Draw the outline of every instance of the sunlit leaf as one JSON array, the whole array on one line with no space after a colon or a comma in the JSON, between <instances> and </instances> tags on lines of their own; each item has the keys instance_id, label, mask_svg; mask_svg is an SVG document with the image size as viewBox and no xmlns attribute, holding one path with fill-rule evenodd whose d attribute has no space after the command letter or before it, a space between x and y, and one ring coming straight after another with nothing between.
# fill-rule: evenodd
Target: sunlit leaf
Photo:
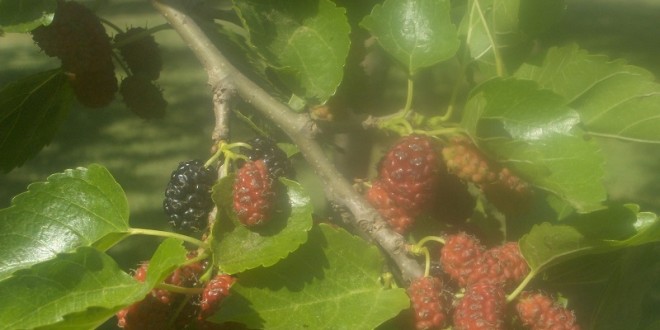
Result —
<instances>
[{"instance_id":1,"label":"sunlit leaf","mask_svg":"<svg viewBox=\"0 0 660 330\"><path fill-rule=\"evenodd\" d=\"M59 253L72 251L81 246L91 246L98 240L110 234L122 233L128 231L128 206L124 192L108 171L100 165L91 165L87 168L79 168L52 175L45 182L33 183L28 187L28 191L16 196L9 207L0 211L0 279L5 278L15 271L53 258ZM111 242L105 241L104 246L109 247ZM120 239L121 235L114 238Z\"/></svg>"},{"instance_id":2,"label":"sunlit leaf","mask_svg":"<svg viewBox=\"0 0 660 330\"><path fill-rule=\"evenodd\" d=\"M29 299L0 299L0 329L24 329L40 327L51 329L92 329L99 326L123 307L140 300L158 283L162 281L175 268L186 260L186 250L180 240L168 239L161 244L151 260L146 281L142 283L135 281L132 277L121 270L111 257L91 247L81 247L73 253L61 254L55 258L19 271L9 278L0 283L0 294L4 297L29 297Z\"/></svg>"},{"instance_id":3,"label":"sunlit leaf","mask_svg":"<svg viewBox=\"0 0 660 330\"><path fill-rule=\"evenodd\" d=\"M538 187L554 194L581 212L587 212L600 208L606 196L603 184L604 172L602 168L603 158L595 142L586 140L579 128L579 115L566 105L562 97L549 91L539 89L534 82L510 79L495 79L480 85L472 94L466 106L462 124L475 139L480 147L490 153L492 157L522 176L527 181Z\"/></svg>"},{"instance_id":4,"label":"sunlit leaf","mask_svg":"<svg viewBox=\"0 0 660 330\"><path fill-rule=\"evenodd\" d=\"M397 60L412 74L421 69L451 58L457 51L459 44L456 28L450 18L450 0L423 0L419 1L407 0L387 0L381 5L376 5L369 16L365 17L361 24L375 36L382 48Z\"/></svg>"},{"instance_id":5,"label":"sunlit leaf","mask_svg":"<svg viewBox=\"0 0 660 330\"><path fill-rule=\"evenodd\" d=\"M654 82L653 75L644 69L626 64L622 61L609 61L606 56L592 55L574 45L563 47L550 49L543 64L539 66L525 64L516 72L516 77L536 81L541 86L565 97L568 104L578 112L587 131L596 135L626 140L649 142L660 142L660 118L658 110L660 106L660 84Z\"/></svg>"},{"instance_id":6,"label":"sunlit leaf","mask_svg":"<svg viewBox=\"0 0 660 330\"><path fill-rule=\"evenodd\" d=\"M322 225L310 232L310 238L305 245L285 259L272 267L255 269L242 273L236 285L232 288L233 292L223 303L223 308L211 319L221 322L232 321L244 323L250 328L267 329L322 329L330 327L334 329L370 329L395 316L409 305L409 299L403 289L385 289L378 279L382 271L383 260L377 248L361 239L351 235L342 229Z\"/></svg>"},{"instance_id":7,"label":"sunlit leaf","mask_svg":"<svg viewBox=\"0 0 660 330\"><path fill-rule=\"evenodd\" d=\"M629 237L618 237L622 231L616 231L623 226L633 226L627 214L618 210L604 210L600 216L592 217L588 216L584 218L575 225L567 224L554 225L549 223L544 223L534 226L530 232L522 237L520 241L521 251L534 273L540 272L551 266L579 257L594 254L600 254L651 243L660 242L660 221L656 220L641 230L635 232ZM605 229L600 227L610 227Z\"/></svg>"},{"instance_id":8,"label":"sunlit leaf","mask_svg":"<svg viewBox=\"0 0 660 330\"><path fill-rule=\"evenodd\" d=\"M298 95L317 104L323 103L334 94L343 77L343 68L350 44L349 34L350 30L344 9L327 0L310 1L306 0L281 0L277 1L235 1L235 8L248 32L250 42L279 74L281 80Z\"/></svg>"}]
</instances>

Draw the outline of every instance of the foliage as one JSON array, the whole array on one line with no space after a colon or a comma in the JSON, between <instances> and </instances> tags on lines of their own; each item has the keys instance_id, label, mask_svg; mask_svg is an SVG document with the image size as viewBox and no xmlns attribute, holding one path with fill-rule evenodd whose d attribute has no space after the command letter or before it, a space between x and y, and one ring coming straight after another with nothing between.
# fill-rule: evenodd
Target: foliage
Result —
<instances>
[{"instance_id":1,"label":"foliage","mask_svg":"<svg viewBox=\"0 0 660 330\"><path fill-rule=\"evenodd\" d=\"M500 207L484 183L460 182L473 200L467 217L457 223L439 209L424 210L406 239L408 243L428 242L427 237L470 229L485 238L517 242L531 272L509 296L511 301L524 289L552 288L567 297L585 328L640 328L659 323L644 307L656 273L653 247L660 243L660 221L655 213L641 210L636 200L623 204L609 200L603 183L607 174L601 145L610 138L636 144L660 142L658 111L660 86L648 70L582 50L578 44L548 47L540 62L527 47L541 34L554 28L565 8L565 1L470 0L466 1L386 0L365 10L365 4L325 0L268 1L234 0L231 8L215 8L205 3L182 7L214 42L190 47L195 51L223 54L221 66L241 68L225 76L231 89L249 77L259 84L249 88L269 91L268 100L238 92L247 102L235 102L227 120L253 134L274 137L300 169L317 171L327 194L322 202L338 207L316 210L310 187L301 180L275 177L276 213L266 226L248 229L238 221L232 204L234 173L244 157L235 151L244 137L224 131L221 139L208 142L215 152L205 164L223 174L211 192L216 208L205 231L191 234L136 228L130 225L128 201L120 185L102 164L66 170L31 185L0 213L0 297L0 314L0 328L94 328L156 289L173 289L162 283L177 270L189 264L191 254L210 263L210 270L198 280L205 282L212 273L227 273L239 279L210 321L242 323L247 328L296 328L385 329L408 321L409 301L404 289L417 268L428 275L431 264L401 244L396 249L382 242L405 242L382 221L361 216L377 211L341 189L346 180L331 162L346 154L331 142L346 127L377 140L383 136L430 135L443 147L458 136L469 139L497 169L507 169L533 190L532 207L511 213ZM19 79L0 88L0 169L6 173L26 162L50 142L71 109L73 76L59 67ZM130 236L147 234L166 237L151 257L146 281L136 281L106 252ZM51 21L55 2L0 0L0 33L26 33ZM370 88L387 89L375 72L387 72L396 77L399 99L384 111L352 107L366 103L352 100L341 88L361 76ZM451 88L428 105L419 95L421 78L439 72L451 76ZM593 308L581 307L569 284L598 283L603 293L589 296ZM359 172L376 166L378 159L364 161L352 164ZM301 130L318 130L316 138L297 139ZM357 58L364 65L365 73L349 72ZM275 113L269 102L290 106L285 113ZM143 32L146 36L164 29L156 26ZM300 118L311 119L307 125L296 126Z\"/></svg>"}]
</instances>

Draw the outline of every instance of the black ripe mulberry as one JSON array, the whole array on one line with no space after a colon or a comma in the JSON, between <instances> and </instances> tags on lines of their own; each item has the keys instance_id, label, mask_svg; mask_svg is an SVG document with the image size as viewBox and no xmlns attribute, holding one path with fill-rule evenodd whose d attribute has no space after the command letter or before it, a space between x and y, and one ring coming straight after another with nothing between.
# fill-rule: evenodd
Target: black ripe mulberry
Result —
<instances>
[{"instance_id":1,"label":"black ripe mulberry","mask_svg":"<svg viewBox=\"0 0 660 330\"><path fill-rule=\"evenodd\" d=\"M246 142L252 147L252 149L244 148L240 151L251 160L254 161L261 159L263 160L269 172L273 178L282 177L293 178L294 172L292 165L285 152L277 146L277 145L272 139L261 137L256 137Z\"/></svg>"},{"instance_id":2,"label":"black ripe mulberry","mask_svg":"<svg viewBox=\"0 0 660 330\"><path fill-rule=\"evenodd\" d=\"M138 35L143 34L147 31L144 28L139 27L135 28L130 28L125 32L117 34L114 38L114 42L118 44L120 53L122 57L133 74L140 74L150 80L154 80L158 79L162 68L162 57L157 43L152 35L147 35L134 39Z\"/></svg>"},{"instance_id":3,"label":"black ripe mulberry","mask_svg":"<svg viewBox=\"0 0 660 330\"><path fill-rule=\"evenodd\" d=\"M205 168L202 162L198 160L191 160L180 163L176 170L172 172L170 180L165 191L164 210L174 228L183 232L198 231L206 228L206 217L214 205L211 196L211 189L217 178L217 174L213 169Z\"/></svg>"},{"instance_id":4,"label":"black ripe mulberry","mask_svg":"<svg viewBox=\"0 0 660 330\"><path fill-rule=\"evenodd\" d=\"M113 100L118 88L118 84L114 72L114 66L112 60L112 49L109 37L99 19L94 13L81 4L71 1L59 1L52 22L49 26L41 26L31 31L34 41L42 48L47 55L60 58L63 68L69 77L76 97L85 106L94 108L106 106Z\"/></svg>"},{"instance_id":5,"label":"black ripe mulberry","mask_svg":"<svg viewBox=\"0 0 660 330\"><path fill-rule=\"evenodd\" d=\"M153 119L162 118L165 114L165 110L168 103L163 97L162 90L146 77L140 74L135 74L124 79L121 83L120 92L127 107L135 114L141 118L146 119Z\"/></svg>"}]
</instances>

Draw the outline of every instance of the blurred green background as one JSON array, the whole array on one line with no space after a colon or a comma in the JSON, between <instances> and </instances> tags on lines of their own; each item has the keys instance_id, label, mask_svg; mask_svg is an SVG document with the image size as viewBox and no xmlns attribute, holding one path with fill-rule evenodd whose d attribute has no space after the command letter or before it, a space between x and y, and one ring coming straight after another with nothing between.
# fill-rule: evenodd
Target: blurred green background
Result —
<instances>
[{"instance_id":1,"label":"blurred green background","mask_svg":"<svg viewBox=\"0 0 660 330\"><path fill-rule=\"evenodd\" d=\"M97 162L107 167L125 191L129 201L131 213L130 222L135 227L166 228L166 220L162 210L162 196L170 174L180 161L196 158L208 159L213 118L210 91L206 83L206 75L191 52L184 45L173 30L166 30L158 33L155 38L160 45L165 65L161 76L157 82L163 90L169 104L166 118L159 120L145 121L132 114L123 104L119 96L107 109L88 109L76 105L50 145L45 148L34 158L7 174L0 174L0 207L8 206L12 197L25 190L29 182L42 181L52 173ZM0 85L30 74L59 66L59 60L45 56L32 41L30 35L8 34L0 40ZM146 1L112 1L99 7L98 14L122 28L133 26L152 27L165 22ZM134 267L136 261L149 259L157 240L140 238L132 238L116 247L112 252L128 257L118 260L126 268ZM119 80L126 76L121 71L117 70ZM121 253L129 248L132 252L128 254ZM106 31L115 34L111 29L106 27Z\"/></svg>"},{"instance_id":2,"label":"blurred green background","mask_svg":"<svg viewBox=\"0 0 660 330\"><path fill-rule=\"evenodd\" d=\"M54 140L35 157L8 174L0 174L0 209L9 206L12 197L25 190L30 182L46 180L48 175L66 169L96 163L106 166L126 192L131 210L131 224L136 227L168 228L161 206L164 188L171 172L180 161L195 158L206 159L209 153L213 116L207 77L194 56L171 29L157 33L156 38L161 48L165 65L158 83L163 89L169 105L166 117L161 120L145 121L135 116L126 109L119 99L107 108L91 110L76 106ZM660 78L660 0L569 0L567 12L561 24L541 38L540 43L543 47L575 41L590 52L606 54L614 58L625 58L632 64L647 68ZM642 204L642 209L660 213L660 145L646 145L607 141L602 145L607 158L608 175L606 182L610 196L613 200L632 201ZM27 75L59 66L59 60L46 57L32 41L29 35L8 34L0 38L0 86ZM99 6L98 14L121 27L138 26L152 27L165 22L144 0L112 1ZM133 268L138 261L148 259L159 240L148 238L130 238L110 251L125 269ZM107 32L116 33L107 27Z\"/></svg>"}]
</instances>

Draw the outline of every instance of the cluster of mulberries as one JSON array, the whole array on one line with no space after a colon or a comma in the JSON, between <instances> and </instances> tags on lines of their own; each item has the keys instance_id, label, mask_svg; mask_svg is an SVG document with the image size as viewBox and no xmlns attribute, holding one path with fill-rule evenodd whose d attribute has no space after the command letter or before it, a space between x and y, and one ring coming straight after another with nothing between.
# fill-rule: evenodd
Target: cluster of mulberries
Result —
<instances>
[{"instance_id":1,"label":"cluster of mulberries","mask_svg":"<svg viewBox=\"0 0 660 330\"><path fill-rule=\"evenodd\" d=\"M206 283L198 281L207 268L207 263L199 261L179 268L166 279L163 283L188 288L202 288L202 293L190 296L180 293L176 293L163 289L153 289L141 300L117 312L118 327L125 329L212 329L219 328L219 325L208 322L207 318L217 311L223 299L230 294L230 289L236 280L231 275L219 274ZM148 271L148 263L144 262L134 273L134 277L137 281L144 282Z\"/></svg>"},{"instance_id":2,"label":"cluster of mulberries","mask_svg":"<svg viewBox=\"0 0 660 330\"><path fill-rule=\"evenodd\" d=\"M159 78L162 67L162 60L159 48L153 36L146 33L147 32L144 28L138 27L136 28L130 28L125 32L117 34L114 38L115 43L118 47L122 58L130 70L131 75L121 81L120 92L124 102L130 110L141 118L146 119L162 118L165 114L167 103L163 96L162 91L153 81Z\"/></svg>"},{"instance_id":3,"label":"cluster of mulberries","mask_svg":"<svg viewBox=\"0 0 660 330\"><path fill-rule=\"evenodd\" d=\"M59 0L52 23L47 26L41 26L31 31L33 39L48 56L60 58L63 68L68 75L76 97L85 106L95 108L106 106L113 100L118 88L112 60L112 48L109 37L106 32L98 17L86 7L76 2Z\"/></svg>"},{"instance_id":4,"label":"cluster of mulberries","mask_svg":"<svg viewBox=\"0 0 660 330\"><path fill-rule=\"evenodd\" d=\"M448 145L443 148L442 155L449 172L455 175L464 181L473 183L480 187L487 199L500 210L507 214L515 214L524 211L531 201L532 191L531 186L515 175L507 168L501 167L493 162L468 139L463 137L457 137L452 139Z\"/></svg>"},{"instance_id":5,"label":"cluster of mulberries","mask_svg":"<svg viewBox=\"0 0 660 330\"><path fill-rule=\"evenodd\" d=\"M439 157L439 147L435 140L427 136L419 135L410 135L400 139L386 154L380 162L378 172L379 176L373 183L366 195L367 200L378 210L381 215L397 232L402 233L406 232L413 222L415 217L419 215L428 205L437 192L443 167Z\"/></svg>"},{"instance_id":6,"label":"cluster of mulberries","mask_svg":"<svg viewBox=\"0 0 660 330\"><path fill-rule=\"evenodd\" d=\"M521 254L518 242L508 242L499 246L487 249L482 245L477 238L463 232L447 237L440 253L440 260L444 271L461 287L466 287L479 282L489 282L498 284L505 288L512 288L521 282L529 272L529 266Z\"/></svg>"},{"instance_id":7,"label":"cluster of mulberries","mask_svg":"<svg viewBox=\"0 0 660 330\"><path fill-rule=\"evenodd\" d=\"M207 227L207 216L213 207L214 203L211 197L211 189L217 178L217 173L213 169L204 167L203 161L195 160L191 160L179 163L178 167L173 171L165 191L165 198L163 202L163 206L165 213L168 217L170 223L176 230L188 233L202 230Z\"/></svg>"},{"instance_id":8,"label":"cluster of mulberries","mask_svg":"<svg viewBox=\"0 0 660 330\"><path fill-rule=\"evenodd\" d=\"M516 320L532 330L556 329L561 330L579 330L574 314L565 308L557 304L549 297L539 293L524 293L517 302L518 319L507 316L507 307L506 292L521 283L530 270L521 253L517 242L509 242L487 249L475 236L462 232L445 237L440 253L440 271L429 277L413 280L408 290L415 319L417 329L442 329L450 325L452 329L465 330L487 329L489 330L506 329ZM448 295L452 290L459 288L464 290L463 295L456 295L452 300ZM442 282L444 275L448 276L448 281ZM451 321L447 315L452 315Z\"/></svg>"},{"instance_id":9,"label":"cluster of mulberries","mask_svg":"<svg viewBox=\"0 0 660 330\"><path fill-rule=\"evenodd\" d=\"M286 154L272 140L264 138L255 138L247 142L251 146L250 150L244 147L243 151L249 159L236 173L236 177L233 187L233 208L240 222L247 227L254 227L266 224L272 217L279 192L278 180L279 176L293 177L293 168Z\"/></svg>"}]
</instances>

